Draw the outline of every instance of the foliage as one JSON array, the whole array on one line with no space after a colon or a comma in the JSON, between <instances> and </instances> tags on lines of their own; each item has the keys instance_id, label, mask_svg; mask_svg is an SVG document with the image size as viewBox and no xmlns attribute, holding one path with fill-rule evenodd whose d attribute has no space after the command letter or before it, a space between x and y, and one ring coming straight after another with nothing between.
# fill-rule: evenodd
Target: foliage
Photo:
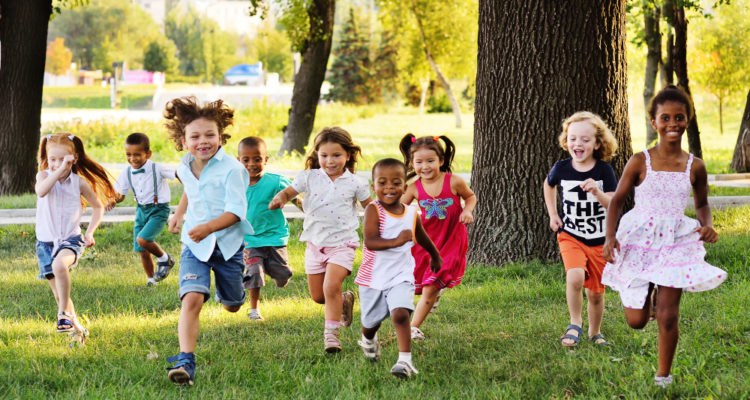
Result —
<instances>
[{"instance_id":1,"label":"foliage","mask_svg":"<svg viewBox=\"0 0 750 400\"><path fill-rule=\"evenodd\" d=\"M172 41L168 39L159 37L161 38L153 41L149 44L144 52L144 69L152 72L156 71L163 72L170 74L175 74L178 68L179 62L176 57L176 47Z\"/></svg>"},{"instance_id":2,"label":"foliage","mask_svg":"<svg viewBox=\"0 0 750 400\"><path fill-rule=\"evenodd\" d=\"M55 75L62 75L66 73L70 67L73 55L71 51L64 45L64 38L57 38L48 44L47 48L45 64L45 71Z\"/></svg>"},{"instance_id":3,"label":"foliage","mask_svg":"<svg viewBox=\"0 0 750 400\"><path fill-rule=\"evenodd\" d=\"M328 80L332 85L326 99L353 104L366 104L373 100L371 61L369 56L368 41L359 31L353 7L349 9L349 17L344 25L338 45L334 50L335 61L329 70L329 76Z\"/></svg>"},{"instance_id":4,"label":"foliage","mask_svg":"<svg viewBox=\"0 0 750 400\"><path fill-rule=\"evenodd\" d=\"M427 102L428 108L427 113L444 113L451 112L452 110L448 97L444 94L440 93L442 94L430 96Z\"/></svg>"},{"instance_id":5,"label":"foliage","mask_svg":"<svg viewBox=\"0 0 750 400\"><path fill-rule=\"evenodd\" d=\"M398 49L394 31L387 30L382 33L381 38L374 62L374 90L380 93L385 100L396 97L400 87L400 81L398 65Z\"/></svg>"},{"instance_id":6,"label":"foliage","mask_svg":"<svg viewBox=\"0 0 750 400\"><path fill-rule=\"evenodd\" d=\"M250 41L249 51L252 63L259 61L263 63L265 71L279 74L280 78L285 81L292 81L293 69L292 46L291 42L285 34L274 27L266 21L257 32L257 36Z\"/></svg>"},{"instance_id":7,"label":"foliage","mask_svg":"<svg viewBox=\"0 0 750 400\"><path fill-rule=\"evenodd\" d=\"M71 9L75 7L78 7L86 5L89 3L89 0L52 0L52 13L50 19L54 19L55 17L63 12L63 9Z\"/></svg>"}]
</instances>

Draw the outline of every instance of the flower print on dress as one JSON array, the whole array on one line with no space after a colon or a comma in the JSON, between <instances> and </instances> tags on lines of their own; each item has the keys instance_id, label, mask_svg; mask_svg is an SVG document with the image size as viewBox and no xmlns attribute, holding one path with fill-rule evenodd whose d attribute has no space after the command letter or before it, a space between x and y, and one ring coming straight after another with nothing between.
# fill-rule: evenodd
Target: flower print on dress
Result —
<instances>
[{"instance_id":1,"label":"flower print on dress","mask_svg":"<svg viewBox=\"0 0 750 400\"><path fill-rule=\"evenodd\" d=\"M453 204L453 200L451 197L446 199L424 199L419 201L420 206L424 208L426 212L425 218L428 219L432 217L436 217L441 220L444 220L447 216L447 208Z\"/></svg>"}]
</instances>

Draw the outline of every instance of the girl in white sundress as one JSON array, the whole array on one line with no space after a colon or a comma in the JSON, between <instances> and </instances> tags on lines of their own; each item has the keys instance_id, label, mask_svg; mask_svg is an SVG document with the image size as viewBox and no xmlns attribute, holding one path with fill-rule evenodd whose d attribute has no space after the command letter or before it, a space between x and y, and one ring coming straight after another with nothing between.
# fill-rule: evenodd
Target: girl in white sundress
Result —
<instances>
[{"instance_id":1,"label":"girl in white sundress","mask_svg":"<svg viewBox=\"0 0 750 400\"><path fill-rule=\"evenodd\" d=\"M654 384L664 387L672 383L670 372L679 336L679 302L683 291L694 292L709 290L718 286L728 277L726 272L705 262L704 242L715 243L719 236L712 226L711 212L707 199L707 174L704 162L681 149L682 137L694 113L687 95L672 84L659 92L652 100L648 110L652 124L659 134L659 141L656 146L635 155L628 161L608 209L603 254L608 263L603 271L602 282L619 292L628 325L635 329L641 329L648 323L653 309L659 326L658 343L658 366ZM635 207L623 216L615 235L624 200L635 187ZM692 189L697 220L685 216L684 211Z\"/></svg>"}]
</instances>

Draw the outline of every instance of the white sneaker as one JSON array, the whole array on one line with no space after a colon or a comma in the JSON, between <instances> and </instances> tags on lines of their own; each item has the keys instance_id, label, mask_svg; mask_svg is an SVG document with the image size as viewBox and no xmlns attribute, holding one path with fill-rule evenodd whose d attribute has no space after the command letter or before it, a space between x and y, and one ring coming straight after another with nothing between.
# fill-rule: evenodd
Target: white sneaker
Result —
<instances>
[{"instance_id":1,"label":"white sneaker","mask_svg":"<svg viewBox=\"0 0 750 400\"><path fill-rule=\"evenodd\" d=\"M379 361L380 353L380 347L376 337L375 336L369 345L364 339L360 339L358 342L362 350L365 357L371 361L375 362Z\"/></svg>"},{"instance_id":2,"label":"white sneaker","mask_svg":"<svg viewBox=\"0 0 750 400\"><path fill-rule=\"evenodd\" d=\"M423 341L425 340L425 336L424 334L419 328L415 327L411 327L411 339L414 341Z\"/></svg>"},{"instance_id":3,"label":"white sneaker","mask_svg":"<svg viewBox=\"0 0 750 400\"><path fill-rule=\"evenodd\" d=\"M669 386L673 383L673 375L669 375L665 377L655 376L654 381L654 385L660 387L665 388Z\"/></svg>"},{"instance_id":4,"label":"white sneaker","mask_svg":"<svg viewBox=\"0 0 750 400\"><path fill-rule=\"evenodd\" d=\"M391 370L391 374L398 378L403 379L407 379L413 375L418 374L418 371L409 363L405 361L397 361L393 366Z\"/></svg>"},{"instance_id":5,"label":"white sneaker","mask_svg":"<svg viewBox=\"0 0 750 400\"><path fill-rule=\"evenodd\" d=\"M251 309L249 313L247 315L249 319L254 320L263 320L263 318L259 311L256 309Z\"/></svg>"},{"instance_id":6,"label":"white sneaker","mask_svg":"<svg viewBox=\"0 0 750 400\"><path fill-rule=\"evenodd\" d=\"M434 304L429 312L430 314L434 313L437 309L438 305L439 305L440 301L442 295L445 290L445 288L441 289L440 290Z\"/></svg>"}]
</instances>

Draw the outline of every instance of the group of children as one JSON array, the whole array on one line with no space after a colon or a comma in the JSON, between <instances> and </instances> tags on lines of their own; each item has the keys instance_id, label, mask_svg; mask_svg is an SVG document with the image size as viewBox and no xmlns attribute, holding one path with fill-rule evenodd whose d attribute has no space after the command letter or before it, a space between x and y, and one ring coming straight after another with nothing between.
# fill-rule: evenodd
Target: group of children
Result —
<instances>
[{"instance_id":1,"label":"group of children","mask_svg":"<svg viewBox=\"0 0 750 400\"><path fill-rule=\"evenodd\" d=\"M227 311L237 312L250 297L249 319L263 319L257 301L267 273L280 288L293 277L287 254L289 228L281 208L303 193L304 225L300 240L306 242L305 269L311 299L325 306L323 341L326 353L342 351L339 329L352 323L355 294L341 289L344 280L351 274L359 242L357 201L364 207L363 258L354 282L359 286L362 334L359 344L366 358L376 362L381 355L377 332L383 320L392 317L400 354L390 373L403 379L417 373L411 358L411 341L426 339L420 325L436 306L443 290L459 284L464 274L468 239L466 225L472 223L476 197L464 180L450 171L456 146L445 136L417 138L408 133L398 145L405 162L390 158L377 161L372 169L372 186L353 173L361 150L346 131L335 126L318 132L304 169L292 180L264 171L268 158L265 142L255 136L240 140L237 159L225 153L226 128L233 123L234 112L220 100L202 105L193 97L173 99L164 110L167 129L178 150L187 150L175 172L152 162L147 135L135 133L127 137L125 147L129 166L112 185L106 170L86 156L81 139L65 132L46 136L41 141L37 182L37 253L41 279L47 278L58 305L57 332L72 332L84 341L88 333L77 319L70 295L70 270L93 240L103 214L132 190L137 203L133 250L139 252L149 286L167 277L176 260L153 241L167 223L169 232L179 233L183 245L179 271L180 316L178 325L179 355L169 358L168 378L178 384L193 384L200 311L210 296L210 274L213 269L217 300ZM559 143L572 157L556 163L544 183L544 195L552 229L557 234L567 278L566 294L571 321L559 343L569 347L578 345L582 332L582 287L588 299L588 338L596 345L610 345L600 330L604 305L604 284L620 292L629 326L643 328L655 308L660 329L657 385L671 384L670 368L677 342L680 291L701 291L720 285L727 273L704 262L703 242L717 241L707 201L705 165L681 149L681 137L692 115L691 103L679 89L668 86L655 97L648 112L661 139L655 147L631 157L618 184L608 160L618 147L602 118L587 112L576 113L565 121ZM173 216L169 218L169 189L166 180L178 178L185 190ZM635 187L636 208L624 216L615 233L625 196ZM698 221L684 216L684 207L692 187ZM87 203L94 211L85 234L81 235L80 216ZM556 205L557 187L561 188L562 218ZM414 294L422 294L415 308Z\"/></svg>"}]
</instances>

